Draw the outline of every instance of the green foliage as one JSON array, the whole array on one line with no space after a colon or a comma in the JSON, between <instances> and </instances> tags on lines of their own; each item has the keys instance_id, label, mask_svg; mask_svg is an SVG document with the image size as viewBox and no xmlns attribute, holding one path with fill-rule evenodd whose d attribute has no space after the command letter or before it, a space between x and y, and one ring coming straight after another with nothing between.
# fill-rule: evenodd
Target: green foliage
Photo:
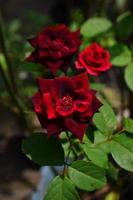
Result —
<instances>
[{"instance_id":1,"label":"green foliage","mask_svg":"<svg viewBox=\"0 0 133 200\"><path fill-rule=\"evenodd\" d=\"M109 153L110 153L109 143L110 137L109 139L107 134L106 137L104 134L99 131L95 131L94 134L94 145L98 147L108 154Z\"/></svg>"},{"instance_id":2,"label":"green foliage","mask_svg":"<svg viewBox=\"0 0 133 200\"><path fill-rule=\"evenodd\" d=\"M23 141L22 145L22 149L24 153L30 155L31 159L35 162L40 165L62 165L64 162L64 152L59 140L56 138L48 138L46 134L42 133L34 133L28 138Z\"/></svg>"},{"instance_id":3,"label":"green foliage","mask_svg":"<svg viewBox=\"0 0 133 200\"><path fill-rule=\"evenodd\" d=\"M118 172L117 168L115 168L113 164L110 162L108 164L108 168L106 172L107 176L112 179L112 180L117 181L118 177Z\"/></svg>"},{"instance_id":4,"label":"green foliage","mask_svg":"<svg viewBox=\"0 0 133 200\"><path fill-rule=\"evenodd\" d=\"M82 147L85 153L90 160L95 164L103 168L108 168L108 159L106 151L103 150L100 146L95 144L95 143L93 144L86 136L83 141Z\"/></svg>"},{"instance_id":5,"label":"green foliage","mask_svg":"<svg viewBox=\"0 0 133 200\"><path fill-rule=\"evenodd\" d=\"M57 176L50 184L48 188L48 190L45 197L44 196L44 200L80 200L80 198L72 182L67 177Z\"/></svg>"},{"instance_id":6,"label":"green foliage","mask_svg":"<svg viewBox=\"0 0 133 200\"><path fill-rule=\"evenodd\" d=\"M133 90L133 62L132 62L126 67L125 72L125 80L127 85L132 92Z\"/></svg>"},{"instance_id":7,"label":"green foliage","mask_svg":"<svg viewBox=\"0 0 133 200\"><path fill-rule=\"evenodd\" d=\"M123 44L116 44L110 48L111 57L111 61L114 66L116 66L121 67L126 65L131 62L132 57L131 52L127 46Z\"/></svg>"},{"instance_id":8,"label":"green foliage","mask_svg":"<svg viewBox=\"0 0 133 200\"><path fill-rule=\"evenodd\" d=\"M129 10L128 12L126 12L119 16L116 23L116 32L120 38L128 38L133 32L133 16Z\"/></svg>"},{"instance_id":9,"label":"green foliage","mask_svg":"<svg viewBox=\"0 0 133 200\"><path fill-rule=\"evenodd\" d=\"M5 70L7 70L7 65L4 54L0 53L0 65L2 66L3 70L7 71Z\"/></svg>"},{"instance_id":10,"label":"green foliage","mask_svg":"<svg viewBox=\"0 0 133 200\"><path fill-rule=\"evenodd\" d=\"M19 33L20 30L22 25L21 21L17 19L15 19L6 24L5 34L6 38L6 46L10 49L11 47L12 51L14 51L15 45L22 40L22 38L20 34Z\"/></svg>"},{"instance_id":11,"label":"green foliage","mask_svg":"<svg viewBox=\"0 0 133 200\"><path fill-rule=\"evenodd\" d=\"M90 85L91 89L97 90L98 91L102 91L104 89L105 85L101 83L91 83Z\"/></svg>"},{"instance_id":12,"label":"green foliage","mask_svg":"<svg viewBox=\"0 0 133 200\"><path fill-rule=\"evenodd\" d=\"M133 133L133 119L127 118L125 118L124 121L124 130L125 130L130 133Z\"/></svg>"},{"instance_id":13,"label":"green foliage","mask_svg":"<svg viewBox=\"0 0 133 200\"><path fill-rule=\"evenodd\" d=\"M88 19L87 21L82 24L81 29L81 34L86 37L88 37L88 38L97 36L102 33L104 33L108 31L112 28L112 24L111 21L106 18L98 17L100 18L95 17L95 18Z\"/></svg>"},{"instance_id":14,"label":"green foliage","mask_svg":"<svg viewBox=\"0 0 133 200\"><path fill-rule=\"evenodd\" d=\"M79 161L75 161L69 168L69 176L72 181L75 185L77 187L83 190L90 191L94 191L92 190L98 189L104 186L106 183L105 171L101 168L95 165L92 162L80 160Z\"/></svg>"},{"instance_id":15,"label":"green foliage","mask_svg":"<svg viewBox=\"0 0 133 200\"><path fill-rule=\"evenodd\" d=\"M40 13L40 12L33 11L29 11L27 15L25 16L25 20L28 22L26 23L29 27L29 22L30 24L32 29L32 33L29 34L33 34L33 32L39 32L42 28L43 27L48 23L50 23L50 16L45 15ZM27 29L29 29L28 26Z\"/></svg>"},{"instance_id":16,"label":"green foliage","mask_svg":"<svg viewBox=\"0 0 133 200\"><path fill-rule=\"evenodd\" d=\"M110 105L106 103L107 104L105 104L99 109L99 113L96 113L93 118L93 121L97 128L104 134L108 136L110 136L116 128L117 124L116 117L113 110Z\"/></svg>"},{"instance_id":17,"label":"green foliage","mask_svg":"<svg viewBox=\"0 0 133 200\"><path fill-rule=\"evenodd\" d=\"M119 8L122 9L125 4L126 4L127 0L117 0L116 3Z\"/></svg>"},{"instance_id":18,"label":"green foliage","mask_svg":"<svg viewBox=\"0 0 133 200\"><path fill-rule=\"evenodd\" d=\"M116 135L110 143L110 147L111 153L114 159L118 164L119 165L123 168L130 171L133 171L133 138L128 136L124 133L123 133L119 135Z\"/></svg>"}]
</instances>

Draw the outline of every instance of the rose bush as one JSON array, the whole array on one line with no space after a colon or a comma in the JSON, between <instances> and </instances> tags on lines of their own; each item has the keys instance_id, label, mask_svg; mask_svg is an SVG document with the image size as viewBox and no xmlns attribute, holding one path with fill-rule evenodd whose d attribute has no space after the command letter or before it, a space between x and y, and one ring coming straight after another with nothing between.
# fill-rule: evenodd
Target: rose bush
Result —
<instances>
[{"instance_id":1,"label":"rose bush","mask_svg":"<svg viewBox=\"0 0 133 200\"><path fill-rule=\"evenodd\" d=\"M95 76L99 76L101 73L110 69L112 65L110 61L110 53L106 50L100 45L96 43L93 43L90 45L84 50L79 54L77 61L75 61L75 65L77 69L84 69L86 70L88 74Z\"/></svg>"},{"instance_id":2,"label":"rose bush","mask_svg":"<svg viewBox=\"0 0 133 200\"><path fill-rule=\"evenodd\" d=\"M116 181L124 181L118 175L119 172L125 170L133 172L133 152L132 148L133 140L131 136L133 132L133 120L129 118L124 118L127 102L132 105L132 99L129 98L133 89L132 79L133 67L130 45L118 44L123 41L115 32L122 24L119 20L115 23L118 27L113 30L112 22L107 19L94 17L86 21L81 27L81 33L83 37L83 42L81 47L82 51L78 54L80 43L79 31L74 32L70 32L68 28L64 25L51 27L47 28L36 37L29 41L34 48L33 52L27 60L40 63L49 68L54 75L59 76L54 78L51 74L42 73L42 77L37 78L37 85L39 89L37 93L32 98L32 102L34 110L37 115L43 129L36 132L28 138L23 141L23 152L29 156L35 162L42 165L63 165L62 173L52 181L44 198L46 200L51 200L55 195L57 199L79 200L82 195L79 191L94 191L94 193L88 193L93 195L97 189L103 188L106 184L112 192L112 183L116 182L115 187L119 187ZM98 76L102 74L109 69L105 80L101 78L95 79L91 77L89 82L88 76ZM125 72L125 83L123 77L123 67L127 66ZM103 82L110 83L113 76L113 82L110 86L103 83ZM115 113L108 102L112 103L115 108ZM59 69L65 71L69 68L65 76ZM90 44L86 49L82 49L88 42ZM98 99L96 93L91 88L98 90ZM114 83L115 91L111 90ZM126 83L131 90L130 92L125 84ZM111 30L111 37L107 32ZM126 15L119 18L123 20ZM52 79L45 79L49 76ZM119 114L122 117L118 120ZM117 97L118 104L115 103ZM113 64L113 69L109 71L112 66ZM128 98L125 100L126 93ZM118 99L123 100L120 103ZM128 14L128 17L133 17ZM98 81L102 81L102 84Z\"/></svg>"},{"instance_id":3,"label":"rose bush","mask_svg":"<svg viewBox=\"0 0 133 200\"><path fill-rule=\"evenodd\" d=\"M0 20L0 94L2 122L0 125L1 135L0 139L1 170L3 170L6 163L3 159L7 160L8 154L14 161L14 154L20 155L18 161L20 164L24 157L26 163L34 168L38 168L32 161L41 166L53 166L51 171L58 174L50 183L44 198L40 197L36 199L53 200L60 200L64 199L69 200L92 199L121 199L126 200L132 198L133 194L133 181L132 177L133 169L133 53L133 13L129 11L121 14L116 20L113 16L114 10L109 11L110 3L104 1L103 6L98 6L97 13L89 12L85 5L80 7L86 12L85 14L76 9L76 13L70 5L70 19L74 19L70 25L70 29L65 25L58 25L45 28L35 37L28 40L34 50L27 59L30 63L24 62L24 58L29 52L29 48L26 44L22 45L24 39L19 34L24 32L18 19L7 23L3 26L4 20ZM12 116L17 128L20 132L15 135L7 132L14 130L12 125L5 129L3 125L7 111ZM40 20L38 16L31 13L29 17L33 19L33 26L30 27L31 35L33 30L38 31L42 25L44 18ZM118 2L114 1L115 14L120 13L123 9L128 8L127 3L125 8L120 4L120 10L117 10ZM33 107L43 128L39 126L33 113ZM2 186L6 189L4 174L2 174L1 180ZM61 173L55 172L54 166L61 166ZM22 150L26 157L20 152L20 141L22 138ZM105 17L106 12L102 8L106 8L107 13L113 21ZM79 31L71 31L80 29L82 40L81 44ZM27 30L24 19L23 23L25 30L25 35ZM102 4L100 0L93 8ZM83 21L89 14L89 18L84 23ZM42 64L45 70L38 65L36 63ZM11 148L14 144L16 145L10 153ZM37 84L33 80L37 77ZM98 78L91 77L102 75ZM107 70L106 76L103 76ZM0 188L0 197L2 191ZM92 13L94 17L90 17ZM91 90L92 88L98 92ZM113 106L115 113L111 106Z\"/></svg>"},{"instance_id":4,"label":"rose bush","mask_svg":"<svg viewBox=\"0 0 133 200\"><path fill-rule=\"evenodd\" d=\"M31 55L26 58L27 61L38 63L42 64L43 66L48 68L54 75L58 69L65 71L66 71L71 62L73 55L78 52L79 47L81 43L80 38L80 34L79 30L78 30L74 32L70 32L68 28L64 25L59 25L52 27L48 27L46 28L35 37L28 40L31 45L33 46L34 50L31 54Z\"/></svg>"},{"instance_id":5,"label":"rose bush","mask_svg":"<svg viewBox=\"0 0 133 200\"><path fill-rule=\"evenodd\" d=\"M38 78L39 91L32 97L32 101L34 106L35 111L37 114L43 128L47 130L49 136L56 134L58 135L63 131L70 131L74 135L81 140L84 136L85 130L89 121L101 105L100 101L95 97L95 92L89 89L87 73L83 73L73 77L60 77L53 79L48 79Z\"/></svg>"}]
</instances>

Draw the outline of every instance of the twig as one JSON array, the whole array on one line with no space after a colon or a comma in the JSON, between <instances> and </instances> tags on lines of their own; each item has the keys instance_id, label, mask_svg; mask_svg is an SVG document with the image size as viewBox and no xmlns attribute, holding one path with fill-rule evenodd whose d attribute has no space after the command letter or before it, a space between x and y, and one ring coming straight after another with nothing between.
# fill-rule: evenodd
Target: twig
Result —
<instances>
[{"instance_id":1,"label":"twig","mask_svg":"<svg viewBox=\"0 0 133 200\"><path fill-rule=\"evenodd\" d=\"M68 162L71 151L71 148L70 148L67 155L64 163L63 172L62 173L64 177L66 174L66 169L68 165L68 163L66 162Z\"/></svg>"}]
</instances>

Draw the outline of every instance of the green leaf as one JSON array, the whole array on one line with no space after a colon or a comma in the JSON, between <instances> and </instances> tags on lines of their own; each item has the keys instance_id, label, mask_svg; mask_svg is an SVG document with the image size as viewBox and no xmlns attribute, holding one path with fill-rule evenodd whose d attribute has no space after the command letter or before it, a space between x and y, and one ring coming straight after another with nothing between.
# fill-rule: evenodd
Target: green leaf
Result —
<instances>
[{"instance_id":1,"label":"green leaf","mask_svg":"<svg viewBox=\"0 0 133 200\"><path fill-rule=\"evenodd\" d=\"M123 168L130 171L133 171L133 138L129 137L126 134L122 133L124 134L117 135L110 143L110 145L111 153L114 159L117 163L119 165Z\"/></svg>"},{"instance_id":2,"label":"green leaf","mask_svg":"<svg viewBox=\"0 0 133 200\"><path fill-rule=\"evenodd\" d=\"M104 89L105 85L101 83L91 83L90 86L90 88L98 91L102 91Z\"/></svg>"},{"instance_id":3,"label":"green leaf","mask_svg":"<svg viewBox=\"0 0 133 200\"><path fill-rule=\"evenodd\" d=\"M56 138L48 138L46 134L42 133L33 133L30 137L24 140L23 139L22 145L22 149L24 153L29 155L32 159L35 162L40 165L62 165L64 162L64 152L59 140Z\"/></svg>"},{"instance_id":4,"label":"green leaf","mask_svg":"<svg viewBox=\"0 0 133 200\"><path fill-rule=\"evenodd\" d=\"M111 61L113 65L120 67L124 66L130 63L132 58L131 52L130 51L126 45L120 44L116 44L112 46L109 51L110 51L111 57Z\"/></svg>"},{"instance_id":5,"label":"green leaf","mask_svg":"<svg viewBox=\"0 0 133 200\"><path fill-rule=\"evenodd\" d=\"M100 188L104 186L106 183L105 171L101 168L97 166L91 162L84 161L78 160L79 161L75 161L69 168L69 176L72 181L75 185L77 187L80 189L88 191L92 191Z\"/></svg>"},{"instance_id":6,"label":"green leaf","mask_svg":"<svg viewBox=\"0 0 133 200\"><path fill-rule=\"evenodd\" d=\"M126 12L119 16L117 20L116 27L116 31L118 35L122 38L127 38L132 34L133 30L133 14L132 16L131 12L127 11L129 12Z\"/></svg>"},{"instance_id":7,"label":"green leaf","mask_svg":"<svg viewBox=\"0 0 133 200\"><path fill-rule=\"evenodd\" d=\"M112 28L112 24L111 21L105 18L100 17L102 18L100 18L96 17L94 18L88 19L81 27L81 34L86 37L93 37L98 35L102 33L104 33L108 31Z\"/></svg>"},{"instance_id":8,"label":"green leaf","mask_svg":"<svg viewBox=\"0 0 133 200\"><path fill-rule=\"evenodd\" d=\"M80 198L72 182L66 177L57 176L50 184L48 188L48 190L43 200L80 200Z\"/></svg>"},{"instance_id":9,"label":"green leaf","mask_svg":"<svg viewBox=\"0 0 133 200\"><path fill-rule=\"evenodd\" d=\"M94 145L95 145L101 149L108 154L109 152L110 154L110 147L109 142L107 137L100 132L99 131L95 131L94 134L94 139L95 137L94 141Z\"/></svg>"},{"instance_id":10,"label":"green leaf","mask_svg":"<svg viewBox=\"0 0 133 200\"><path fill-rule=\"evenodd\" d=\"M22 69L28 72L32 72L35 71L36 73L36 71L41 69L41 66L39 64L35 63L25 62L21 62L21 63L19 67L22 71Z\"/></svg>"},{"instance_id":11,"label":"green leaf","mask_svg":"<svg viewBox=\"0 0 133 200\"><path fill-rule=\"evenodd\" d=\"M116 9L120 10L123 9L124 6L127 2L127 0L117 0L116 3L118 8Z\"/></svg>"},{"instance_id":12,"label":"green leaf","mask_svg":"<svg viewBox=\"0 0 133 200\"><path fill-rule=\"evenodd\" d=\"M117 124L117 122L115 114L112 108L109 104L106 103L99 109L100 113L96 113L93 118L93 122L100 131L101 132L105 135L107 136L111 135L116 128Z\"/></svg>"},{"instance_id":13,"label":"green leaf","mask_svg":"<svg viewBox=\"0 0 133 200\"><path fill-rule=\"evenodd\" d=\"M8 69L6 61L4 54L0 53L0 64L5 71L7 71L7 67Z\"/></svg>"},{"instance_id":14,"label":"green leaf","mask_svg":"<svg viewBox=\"0 0 133 200\"><path fill-rule=\"evenodd\" d=\"M127 118L125 118L124 121L124 128L123 126L124 130L126 130L128 132L133 133L133 119Z\"/></svg>"},{"instance_id":15,"label":"green leaf","mask_svg":"<svg viewBox=\"0 0 133 200\"><path fill-rule=\"evenodd\" d=\"M27 97L29 97L29 98L34 95L37 90L36 86L30 85L32 86L29 85L27 86L26 86L21 89L21 93Z\"/></svg>"},{"instance_id":16,"label":"green leaf","mask_svg":"<svg viewBox=\"0 0 133 200\"><path fill-rule=\"evenodd\" d=\"M106 152L101 148L97 145L93 144L87 137L84 137L83 144L81 145L85 153L90 160L95 164L103 168L106 168L107 170L108 166L108 158Z\"/></svg>"},{"instance_id":17,"label":"green leaf","mask_svg":"<svg viewBox=\"0 0 133 200\"><path fill-rule=\"evenodd\" d=\"M118 171L111 162L110 162L108 166L109 166L108 171L107 169L107 174L109 177L110 178L116 181L118 178Z\"/></svg>"},{"instance_id":18,"label":"green leaf","mask_svg":"<svg viewBox=\"0 0 133 200\"><path fill-rule=\"evenodd\" d=\"M127 85L132 92L133 90L133 62L132 62L126 67L125 72L125 80Z\"/></svg>"},{"instance_id":19,"label":"green leaf","mask_svg":"<svg viewBox=\"0 0 133 200\"><path fill-rule=\"evenodd\" d=\"M102 114L100 113L96 113L93 118L93 122L96 126L98 129L99 130L106 135L107 135L111 134L108 132L108 128L106 124L105 119L104 119Z\"/></svg>"},{"instance_id":20,"label":"green leaf","mask_svg":"<svg viewBox=\"0 0 133 200\"><path fill-rule=\"evenodd\" d=\"M21 29L21 25L22 25L20 20L16 19L14 20L12 20L9 25L8 30L9 28L8 32L9 30L9 34L10 32L11 34L16 32L19 31L20 27Z\"/></svg>"}]
</instances>

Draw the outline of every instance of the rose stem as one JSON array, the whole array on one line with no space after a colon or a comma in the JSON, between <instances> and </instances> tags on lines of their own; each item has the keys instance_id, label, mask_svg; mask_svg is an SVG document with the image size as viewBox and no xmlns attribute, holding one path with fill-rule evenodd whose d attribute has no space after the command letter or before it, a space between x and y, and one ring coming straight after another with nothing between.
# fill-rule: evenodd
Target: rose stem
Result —
<instances>
[{"instance_id":1,"label":"rose stem","mask_svg":"<svg viewBox=\"0 0 133 200\"><path fill-rule=\"evenodd\" d=\"M66 168L68 165L68 163L66 162L68 162L71 151L72 151L76 159L78 158L77 153L75 150L70 137L68 131L66 131L66 135L70 145L69 148L69 150L64 163L63 174L64 177L66 173Z\"/></svg>"}]
</instances>

